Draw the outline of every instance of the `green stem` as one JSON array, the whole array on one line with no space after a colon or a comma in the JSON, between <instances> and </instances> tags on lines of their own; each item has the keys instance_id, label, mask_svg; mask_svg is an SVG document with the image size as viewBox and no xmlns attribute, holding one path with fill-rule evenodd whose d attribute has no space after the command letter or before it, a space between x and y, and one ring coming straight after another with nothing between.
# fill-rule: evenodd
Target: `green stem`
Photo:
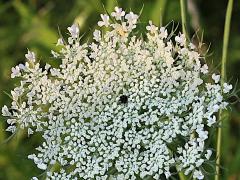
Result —
<instances>
[{"instance_id":1,"label":"green stem","mask_svg":"<svg viewBox=\"0 0 240 180\"><path fill-rule=\"evenodd\" d=\"M151 19L153 22L154 23L161 26L163 25L163 19L165 11L166 3L167 5L167 0L157 0L157 2L156 2L154 7L152 11Z\"/></svg>"},{"instance_id":2,"label":"green stem","mask_svg":"<svg viewBox=\"0 0 240 180\"><path fill-rule=\"evenodd\" d=\"M233 4L233 0L229 0L228 3L226 14L224 29L223 46L222 54L221 77L221 86L223 86L224 82L226 82L227 77L226 76L226 70L227 54L229 38L230 27L231 21L232 12ZM215 180L219 180L220 178L220 169L219 164L220 166L221 152L221 147L222 135L222 131L221 127L223 118L223 113L222 109L219 113L219 125L217 136L217 141L216 160L216 171Z\"/></svg>"},{"instance_id":3,"label":"green stem","mask_svg":"<svg viewBox=\"0 0 240 180\"><path fill-rule=\"evenodd\" d=\"M182 30L183 34L185 34L186 38L188 33L187 31L187 27L186 16L187 18L186 13L186 0L180 0L181 15L182 25Z\"/></svg>"},{"instance_id":4,"label":"green stem","mask_svg":"<svg viewBox=\"0 0 240 180\"><path fill-rule=\"evenodd\" d=\"M180 180L186 180L187 179L186 176L182 173L184 172L180 172L178 173Z\"/></svg>"},{"instance_id":5,"label":"green stem","mask_svg":"<svg viewBox=\"0 0 240 180\"><path fill-rule=\"evenodd\" d=\"M116 6L116 2L118 2L113 0L109 0L107 1L106 10L109 12L113 11L115 6Z\"/></svg>"}]
</instances>

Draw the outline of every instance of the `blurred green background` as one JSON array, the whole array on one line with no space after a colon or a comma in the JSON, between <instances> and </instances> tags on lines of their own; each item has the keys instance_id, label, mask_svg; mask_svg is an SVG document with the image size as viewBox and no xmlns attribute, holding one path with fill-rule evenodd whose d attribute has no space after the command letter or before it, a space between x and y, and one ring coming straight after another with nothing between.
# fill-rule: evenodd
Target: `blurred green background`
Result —
<instances>
[{"instance_id":1,"label":"blurred green background","mask_svg":"<svg viewBox=\"0 0 240 180\"><path fill-rule=\"evenodd\" d=\"M24 61L24 55L28 48L36 52L43 63L48 62L49 64L56 65L60 63L50 58L50 50L56 48L55 45L59 34L58 27L64 36L66 33L66 28L71 25L75 20L80 26L81 32L85 34L84 39L86 40L92 32L96 25L99 19L99 14L104 12L103 4L108 11L112 11L115 6L117 5L125 9L132 10L137 13L144 7L141 17L141 21L146 22L150 19L156 24L161 24L166 25L169 21L181 22L180 8L180 4L179 0L118 0L118 4L116 0L28 0L0 0L0 108L5 104L10 105L10 99L3 91L9 92L14 86L16 82L10 78L11 67L16 65ZM225 15L227 4L227 0L188 0L188 24L191 37L196 31L204 33L204 41L208 46L211 42L210 52L207 61L219 70L220 66ZM32 161L27 159L27 155L33 152L40 139L37 135L28 138L25 132L21 132L6 143L1 143L5 140L12 134L5 132L6 123L2 116L0 116L0 180L24 180L37 175L41 174ZM222 179L236 180L240 178L240 103L236 103L231 107L229 119L223 126L223 139L222 148L223 152L222 161L223 170L221 175ZM237 79L240 77L240 0L235 0L233 10L228 55L227 75L229 80L240 88L240 83L236 84Z\"/></svg>"}]
</instances>

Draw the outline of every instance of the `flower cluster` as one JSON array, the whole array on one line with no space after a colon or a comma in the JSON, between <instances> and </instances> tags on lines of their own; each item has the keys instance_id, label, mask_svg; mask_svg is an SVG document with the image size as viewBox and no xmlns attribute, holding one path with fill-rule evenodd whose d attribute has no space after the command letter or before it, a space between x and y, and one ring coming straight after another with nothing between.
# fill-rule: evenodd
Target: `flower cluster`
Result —
<instances>
[{"instance_id":1,"label":"flower cluster","mask_svg":"<svg viewBox=\"0 0 240 180\"><path fill-rule=\"evenodd\" d=\"M36 164L38 168L46 171L47 179L118 179L116 180L147 178L162 179L171 177L176 171L182 171L186 174L198 179L204 179L203 164L210 159L212 152L205 144L209 134L208 129L217 123L215 114L221 109L226 108L227 104L224 100L225 94L231 90L232 86L225 83L222 89L219 83L220 75L210 74L202 56L198 53L193 44L188 42L183 34L170 35L165 27L158 28L150 21L146 28L146 36L138 36L136 32L138 21L138 16L132 12L127 13L120 8L116 7L110 18L107 14L101 14L101 19L98 23L99 29L93 32L93 42L80 44L79 27L75 24L68 28L70 36L66 41L60 38L57 44L62 49L58 52L52 52L54 57L61 60L61 64L57 69L47 64L42 68L34 53L29 51L26 55L27 62L12 68L12 77L20 78L20 83L11 93L13 101L9 109L6 105L2 109L2 114L7 117L8 131L14 132L19 129L26 129L29 135L37 132L42 134L42 144L36 148L36 153L28 156ZM100 30L105 25L109 30L104 33ZM51 168L57 166L61 168Z\"/></svg>"}]
</instances>

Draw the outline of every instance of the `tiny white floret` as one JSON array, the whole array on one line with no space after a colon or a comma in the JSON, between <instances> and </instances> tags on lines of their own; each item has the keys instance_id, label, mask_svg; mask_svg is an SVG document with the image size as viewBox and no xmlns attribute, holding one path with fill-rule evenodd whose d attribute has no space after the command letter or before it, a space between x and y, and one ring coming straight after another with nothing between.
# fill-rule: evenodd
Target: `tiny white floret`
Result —
<instances>
[{"instance_id":1,"label":"tiny white floret","mask_svg":"<svg viewBox=\"0 0 240 180\"><path fill-rule=\"evenodd\" d=\"M73 24L72 26L67 28L71 35L71 37L76 38L78 38L79 34L79 26L77 24ZM61 43L63 42L58 42Z\"/></svg>"},{"instance_id":2,"label":"tiny white floret","mask_svg":"<svg viewBox=\"0 0 240 180\"><path fill-rule=\"evenodd\" d=\"M109 16L106 14L102 14L100 15L102 20L103 21L99 21L98 24L98 26L102 27L103 26L109 27L108 26L110 25L109 20Z\"/></svg>"},{"instance_id":3,"label":"tiny white floret","mask_svg":"<svg viewBox=\"0 0 240 180\"><path fill-rule=\"evenodd\" d=\"M28 59L30 61L35 62L35 57L36 59L35 54L35 53L28 50L28 52L29 53L25 54L26 59Z\"/></svg>"}]
</instances>

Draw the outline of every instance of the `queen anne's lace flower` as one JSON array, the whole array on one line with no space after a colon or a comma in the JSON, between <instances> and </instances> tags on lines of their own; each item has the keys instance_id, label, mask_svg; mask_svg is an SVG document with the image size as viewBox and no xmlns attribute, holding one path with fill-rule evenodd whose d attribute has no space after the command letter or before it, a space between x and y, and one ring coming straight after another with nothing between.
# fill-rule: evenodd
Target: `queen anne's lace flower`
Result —
<instances>
[{"instance_id":1,"label":"queen anne's lace flower","mask_svg":"<svg viewBox=\"0 0 240 180\"><path fill-rule=\"evenodd\" d=\"M108 27L110 25L109 20L109 16L106 14L101 14L102 21L99 21L98 24L100 27L104 26Z\"/></svg>"},{"instance_id":2,"label":"queen anne's lace flower","mask_svg":"<svg viewBox=\"0 0 240 180\"><path fill-rule=\"evenodd\" d=\"M101 39L101 31L97 30L95 30L93 34L93 39L97 41L100 41Z\"/></svg>"},{"instance_id":3,"label":"queen anne's lace flower","mask_svg":"<svg viewBox=\"0 0 240 180\"><path fill-rule=\"evenodd\" d=\"M150 33L154 34L158 29L158 27L157 27L154 25L153 25L152 21L149 21L149 25L147 26L146 27L147 30L151 32Z\"/></svg>"},{"instance_id":4,"label":"queen anne's lace flower","mask_svg":"<svg viewBox=\"0 0 240 180\"><path fill-rule=\"evenodd\" d=\"M71 35L71 37L76 38L79 36L79 28L77 24L73 24L72 26L67 28ZM62 42L58 42L58 44L62 44Z\"/></svg>"},{"instance_id":5,"label":"queen anne's lace flower","mask_svg":"<svg viewBox=\"0 0 240 180\"><path fill-rule=\"evenodd\" d=\"M167 29L163 27L159 28L150 23L147 27L146 39L137 36L134 30L137 25L138 15L131 13L127 14L117 7L112 17L122 21L111 23L108 15L101 15L102 21L98 22L99 26L111 26L111 30L103 33L99 30L94 31L94 41L89 44L79 44L79 29L77 25L69 27L70 36L66 42L59 38L57 45L63 48L58 52L53 52L54 57L61 58L61 64L57 69L47 64L42 69L33 52L28 51L26 55L27 61L23 68L14 67L12 77L21 77L20 85L11 92L13 99L10 109L6 105L2 109L2 114L7 117L9 126L7 130L13 132L18 128L27 130L29 135L38 132L42 134L43 142L37 149L36 153L28 156L36 164L39 169L46 170L47 179L123 179L147 178L162 179L170 177L175 171L183 171L186 175L190 174L197 179L203 179L202 165L210 159L212 152L205 144L209 134L206 126L212 127L216 122L215 113L228 105L224 100L224 93L228 93L233 86L225 83L222 91L219 81L220 76L212 75L213 83L211 79L204 78L208 72L208 65L200 63L204 59L195 49L191 43L186 42L185 36L181 33L174 38L169 37ZM59 171L51 171L53 165L60 167Z\"/></svg>"},{"instance_id":6,"label":"queen anne's lace flower","mask_svg":"<svg viewBox=\"0 0 240 180\"><path fill-rule=\"evenodd\" d=\"M110 14L114 17L115 17L116 20L121 20L121 18L125 15L125 11L122 10L122 8L116 7L115 8L115 12L113 12Z\"/></svg>"},{"instance_id":7,"label":"queen anne's lace flower","mask_svg":"<svg viewBox=\"0 0 240 180\"><path fill-rule=\"evenodd\" d=\"M25 54L26 60L27 58L30 62L31 61L35 62L35 57L36 59L35 53L28 50L28 52L29 53Z\"/></svg>"},{"instance_id":8,"label":"queen anne's lace flower","mask_svg":"<svg viewBox=\"0 0 240 180\"><path fill-rule=\"evenodd\" d=\"M11 78L13 78L21 76L20 70L19 66L15 66L17 67L12 67L12 71Z\"/></svg>"},{"instance_id":9,"label":"queen anne's lace flower","mask_svg":"<svg viewBox=\"0 0 240 180\"><path fill-rule=\"evenodd\" d=\"M180 34L180 35L175 37L175 38L176 44L177 42L180 46L184 46L186 41L185 35L184 34ZM184 48L183 50L185 50Z\"/></svg>"},{"instance_id":10,"label":"queen anne's lace flower","mask_svg":"<svg viewBox=\"0 0 240 180\"><path fill-rule=\"evenodd\" d=\"M59 38L57 42L56 46L60 46L64 45L64 42L62 38Z\"/></svg>"},{"instance_id":11,"label":"queen anne's lace flower","mask_svg":"<svg viewBox=\"0 0 240 180\"><path fill-rule=\"evenodd\" d=\"M216 84L217 83L220 81L220 75L212 74L212 78Z\"/></svg>"},{"instance_id":12,"label":"queen anne's lace flower","mask_svg":"<svg viewBox=\"0 0 240 180\"><path fill-rule=\"evenodd\" d=\"M224 93L228 93L232 88L232 85L230 84L224 83L223 86L223 91Z\"/></svg>"}]
</instances>

